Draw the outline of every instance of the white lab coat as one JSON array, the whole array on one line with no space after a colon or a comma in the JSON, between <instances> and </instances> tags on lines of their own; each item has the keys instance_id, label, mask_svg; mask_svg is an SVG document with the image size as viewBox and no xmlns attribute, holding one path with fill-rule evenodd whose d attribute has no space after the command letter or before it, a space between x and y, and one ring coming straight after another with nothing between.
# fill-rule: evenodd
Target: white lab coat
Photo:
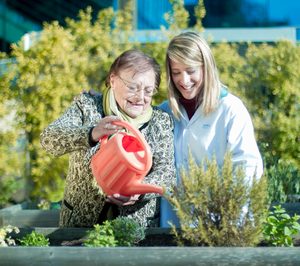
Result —
<instances>
[{"instance_id":1,"label":"white lab coat","mask_svg":"<svg viewBox=\"0 0 300 266\"><path fill-rule=\"evenodd\" d=\"M174 119L175 126L174 131L174 137L175 157L177 173L184 167L187 168L189 157L189 151L191 151L193 157L197 164L202 163L205 158L211 159L215 156L218 165L222 167L226 151L232 152L232 160L234 166L240 165L244 167L246 176L251 180L255 173L258 178L263 174L263 165L261 156L256 143L253 126L250 116L246 108L240 99L229 93L223 93L219 106L214 112L206 116L203 113L200 106L196 111L190 121L185 110L182 106L180 107L183 116L180 120ZM159 106L172 115L168 102L167 100Z\"/></svg>"}]
</instances>

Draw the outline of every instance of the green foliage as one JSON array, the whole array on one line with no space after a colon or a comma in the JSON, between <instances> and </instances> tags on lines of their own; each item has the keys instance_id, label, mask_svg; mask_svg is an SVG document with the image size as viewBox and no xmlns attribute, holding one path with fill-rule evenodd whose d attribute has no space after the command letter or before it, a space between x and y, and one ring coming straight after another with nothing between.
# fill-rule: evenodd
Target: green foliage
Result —
<instances>
[{"instance_id":1,"label":"green foliage","mask_svg":"<svg viewBox=\"0 0 300 266\"><path fill-rule=\"evenodd\" d=\"M296 167L295 163L289 162L284 160L280 160L271 166L267 169L266 173L268 180L268 188L269 198L271 202L278 202L282 203L287 202L299 201L300 197L300 170Z\"/></svg>"},{"instance_id":2,"label":"green foliage","mask_svg":"<svg viewBox=\"0 0 300 266\"><path fill-rule=\"evenodd\" d=\"M194 9L194 13L196 18L196 26L195 24L194 29L200 32L204 31L204 30L203 26L202 21L204 18L206 14L206 10L204 4L204 0L198 0L198 4L196 5Z\"/></svg>"},{"instance_id":3,"label":"green foliage","mask_svg":"<svg viewBox=\"0 0 300 266\"><path fill-rule=\"evenodd\" d=\"M298 223L300 216L295 214L293 217L286 213L285 209L280 206L282 205L273 206L274 210L269 212L269 214L264 224L263 230L263 234L266 242L275 246L286 246L290 247L293 246L293 237L300 232L300 224Z\"/></svg>"},{"instance_id":4,"label":"green foliage","mask_svg":"<svg viewBox=\"0 0 300 266\"><path fill-rule=\"evenodd\" d=\"M248 99L251 99L251 112L257 129L259 141L267 143L272 156L278 160L279 158L291 161L295 163L299 170L300 164L300 150L299 139L300 121L299 117L300 105L300 78L297 67L300 63L300 47L288 41L281 41L273 45L264 44L260 45L249 44L245 57L247 63L244 68L245 77L241 84Z\"/></svg>"},{"instance_id":5,"label":"green foliage","mask_svg":"<svg viewBox=\"0 0 300 266\"><path fill-rule=\"evenodd\" d=\"M165 15L164 17L169 26L169 29L172 33L172 31L177 32L180 30L185 29L188 27L189 15L188 11L184 9L184 0L169 0L172 6L172 10L166 14Z\"/></svg>"},{"instance_id":6,"label":"green foliage","mask_svg":"<svg viewBox=\"0 0 300 266\"><path fill-rule=\"evenodd\" d=\"M0 198L0 208L4 207L12 198L14 193L20 188L20 184L16 182L16 181L14 178L10 177L0 177L0 189L1 193Z\"/></svg>"},{"instance_id":7,"label":"green foliage","mask_svg":"<svg viewBox=\"0 0 300 266\"><path fill-rule=\"evenodd\" d=\"M112 225L109 221L105 221L102 226L98 224L94 225L94 229L89 231L87 238L84 242L84 246L91 247L113 247L117 245L117 241L115 238Z\"/></svg>"},{"instance_id":8,"label":"green foliage","mask_svg":"<svg viewBox=\"0 0 300 266\"><path fill-rule=\"evenodd\" d=\"M8 225L0 228L0 247L13 246L17 245L16 244L14 238L13 240L9 234L15 232L17 235L20 232L18 227L10 226L12 225Z\"/></svg>"},{"instance_id":9,"label":"green foliage","mask_svg":"<svg viewBox=\"0 0 300 266\"><path fill-rule=\"evenodd\" d=\"M145 238L145 234L144 229L137 222L132 219L128 217L119 217L111 221L113 229L115 238L118 242L118 246L131 246L137 243L143 239Z\"/></svg>"},{"instance_id":10,"label":"green foliage","mask_svg":"<svg viewBox=\"0 0 300 266\"><path fill-rule=\"evenodd\" d=\"M189 171L182 171L182 182L168 199L175 209L182 229L178 232L174 226L173 231L179 244L182 245L187 241L192 245L196 245L205 244L211 246L251 246L258 243L267 209L267 203L266 180L264 176L259 180L253 179L251 184L246 179L244 173L241 168L233 170L230 153L225 156L224 166L220 172L215 160L205 162L205 166L197 166L191 156L189 166Z\"/></svg>"},{"instance_id":11,"label":"green foliage","mask_svg":"<svg viewBox=\"0 0 300 266\"><path fill-rule=\"evenodd\" d=\"M0 208L3 207L13 200L14 195L20 188L24 186L24 175L26 167L25 162L26 155L24 149L23 144L24 138L19 130L14 129L13 124L8 122L13 119L13 115L9 114L9 110L12 110L13 102L6 102L6 104L2 106L0 104L0 119L2 123L0 130L0 152L1 156L0 165Z\"/></svg>"},{"instance_id":12,"label":"green foliage","mask_svg":"<svg viewBox=\"0 0 300 266\"><path fill-rule=\"evenodd\" d=\"M94 229L90 230L84 242L84 246L93 247L97 247L120 246L131 246L137 243L145 237L144 229L136 222L130 218L126 217L119 217L111 221L106 221L101 225L98 224L94 225Z\"/></svg>"},{"instance_id":13,"label":"green foliage","mask_svg":"<svg viewBox=\"0 0 300 266\"><path fill-rule=\"evenodd\" d=\"M21 246L40 246L38 247L48 246L50 245L49 240L48 238L47 238L42 234L35 231L30 232L32 233L26 235L21 239L19 239Z\"/></svg>"}]
</instances>

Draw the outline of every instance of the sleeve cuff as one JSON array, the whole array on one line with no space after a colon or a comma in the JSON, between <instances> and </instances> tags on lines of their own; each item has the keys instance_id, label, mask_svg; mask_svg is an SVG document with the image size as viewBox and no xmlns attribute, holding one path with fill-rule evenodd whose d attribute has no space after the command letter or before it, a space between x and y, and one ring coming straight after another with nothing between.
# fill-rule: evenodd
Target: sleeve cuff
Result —
<instances>
[{"instance_id":1,"label":"sleeve cuff","mask_svg":"<svg viewBox=\"0 0 300 266\"><path fill-rule=\"evenodd\" d=\"M91 127L88 133L88 142L90 146L91 147L92 147L96 146L98 142L93 140L92 137L92 131L94 128L95 127Z\"/></svg>"}]
</instances>

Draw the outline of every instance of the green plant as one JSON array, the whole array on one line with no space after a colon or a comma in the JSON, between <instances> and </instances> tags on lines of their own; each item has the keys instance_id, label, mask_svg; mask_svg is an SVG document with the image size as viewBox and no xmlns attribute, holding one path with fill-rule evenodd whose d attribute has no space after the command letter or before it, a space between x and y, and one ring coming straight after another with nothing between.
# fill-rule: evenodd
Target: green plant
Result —
<instances>
[{"instance_id":1,"label":"green plant","mask_svg":"<svg viewBox=\"0 0 300 266\"><path fill-rule=\"evenodd\" d=\"M299 201L300 197L300 171L295 164L295 163L280 159L272 165L266 170L266 174L268 179L268 188L269 198L271 202L283 203L288 202L292 202Z\"/></svg>"},{"instance_id":2,"label":"green plant","mask_svg":"<svg viewBox=\"0 0 300 266\"><path fill-rule=\"evenodd\" d=\"M0 208L6 205L12 198L14 193L20 188L20 184L15 178L11 177L1 177L0 175L0 189L1 193L0 198Z\"/></svg>"},{"instance_id":3,"label":"green plant","mask_svg":"<svg viewBox=\"0 0 300 266\"><path fill-rule=\"evenodd\" d=\"M144 229L136 222L130 218L126 217L119 217L115 219L110 221L109 220L105 221L102 225L96 224L93 229L89 231L87 236L84 241L84 246L93 247L123 246L131 246L143 239L145 236Z\"/></svg>"},{"instance_id":4,"label":"green plant","mask_svg":"<svg viewBox=\"0 0 300 266\"><path fill-rule=\"evenodd\" d=\"M26 235L21 239L19 239L21 246L41 246L39 247L45 246L49 246L49 239L47 238L42 234L35 231L30 232L32 233Z\"/></svg>"},{"instance_id":5,"label":"green plant","mask_svg":"<svg viewBox=\"0 0 300 266\"><path fill-rule=\"evenodd\" d=\"M117 245L117 241L115 238L112 225L110 221L105 221L102 225L96 224L93 229L89 231L87 236L83 244L88 247L113 247Z\"/></svg>"},{"instance_id":6,"label":"green plant","mask_svg":"<svg viewBox=\"0 0 300 266\"><path fill-rule=\"evenodd\" d=\"M25 154L22 141L24 140L20 131L19 131L14 128L14 122L10 121L15 119L10 115L9 116L9 111L14 110L12 102L8 102L1 107L1 99L0 101L0 122L3 126L0 127L0 151L1 155L0 166L0 208L6 206L10 203L16 200L22 200L21 198L16 199L16 192L24 186L24 182L26 154Z\"/></svg>"},{"instance_id":7,"label":"green plant","mask_svg":"<svg viewBox=\"0 0 300 266\"><path fill-rule=\"evenodd\" d=\"M286 161L291 161L300 169L300 154L299 135L300 121L299 117L300 87L300 78L298 70L295 66L300 64L300 46L296 45L289 41L280 41L272 45L264 43L259 45L249 43L245 56L246 63L243 72L245 77L240 82L240 88L244 91L248 101L251 113L255 126L259 141L268 144L268 148L272 157L278 159L280 158Z\"/></svg>"},{"instance_id":8,"label":"green plant","mask_svg":"<svg viewBox=\"0 0 300 266\"><path fill-rule=\"evenodd\" d=\"M137 222L132 219L128 217L119 217L111 221L111 223L113 228L114 235L118 246L131 246L137 243L143 239L145 238L144 228L141 227Z\"/></svg>"},{"instance_id":9,"label":"green plant","mask_svg":"<svg viewBox=\"0 0 300 266\"><path fill-rule=\"evenodd\" d=\"M259 242L263 223L268 209L266 185L266 179L264 176L258 180L255 178L250 182L246 180L244 172L241 168L233 169L231 159L231 155L227 154L224 160L224 164L222 170L219 169L215 160L205 162L205 165L198 166L190 156L189 171L182 171L181 182L168 199L175 209L180 222L180 231L173 226L172 230L179 245L188 243L192 245L227 246L252 246Z\"/></svg>"},{"instance_id":10,"label":"green plant","mask_svg":"<svg viewBox=\"0 0 300 266\"><path fill-rule=\"evenodd\" d=\"M18 227L10 226L12 225L8 225L0 228L0 247L12 246L16 245L15 240L11 238L12 237L8 234L15 232L17 235L20 232Z\"/></svg>"},{"instance_id":11,"label":"green plant","mask_svg":"<svg viewBox=\"0 0 300 266\"><path fill-rule=\"evenodd\" d=\"M286 213L286 210L279 205L273 207L274 211L269 211L269 214L264 223L263 232L264 238L266 242L275 246L293 246L293 236L300 232L300 224L298 223L300 216L295 214L293 217Z\"/></svg>"}]
</instances>

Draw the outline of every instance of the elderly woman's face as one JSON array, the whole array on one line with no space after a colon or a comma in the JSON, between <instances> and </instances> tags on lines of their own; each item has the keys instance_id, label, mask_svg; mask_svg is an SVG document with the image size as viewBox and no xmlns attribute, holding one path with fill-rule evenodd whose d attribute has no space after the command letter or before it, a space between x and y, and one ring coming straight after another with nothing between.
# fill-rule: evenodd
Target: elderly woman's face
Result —
<instances>
[{"instance_id":1,"label":"elderly woman's face","mask_svg":"<svg viewBox=\"0 0 300 266\"><path fill-rule=\"evenodd\" d=\"M120 71L118 75L114 74L111 74L110 79L110 84L112 89L114 93L115 98L118 105L124 112L132 118L135 118L143 114L148 107L150 106L152 98L153 93L155 89L155 74L152 69L142 73L136 73L132 70L126 70Z\"/></svg>"}]
</instances>

